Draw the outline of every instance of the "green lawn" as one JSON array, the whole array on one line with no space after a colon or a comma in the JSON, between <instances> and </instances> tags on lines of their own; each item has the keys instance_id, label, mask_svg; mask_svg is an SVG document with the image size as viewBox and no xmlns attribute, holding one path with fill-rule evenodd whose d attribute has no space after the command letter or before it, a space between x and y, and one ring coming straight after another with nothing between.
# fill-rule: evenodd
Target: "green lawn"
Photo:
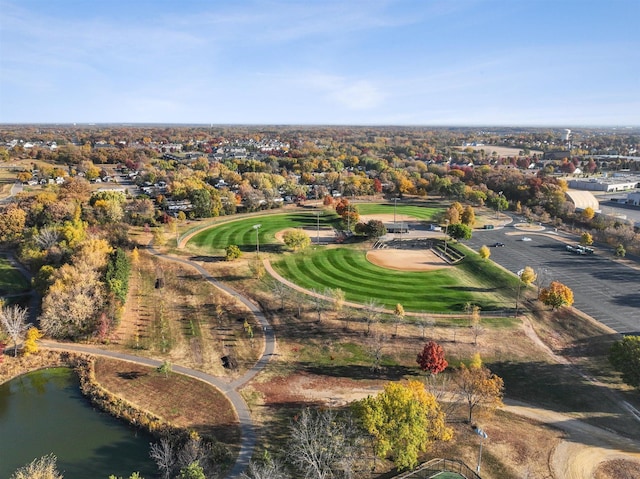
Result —
<instances>
[{"instance_id":1,"label":"green lawn","mask_svg":"<svg viewBox=\"0 0 640 479\"><path fill-rule=\"evenodd\" d=\"M395 211L399 220L402 216L407 216L423 220L432 220L436 215L444 210L444 208L438 207L427 207L397 204ZM379 204L357 203L358 212L362 215L387 214L394 214L394 204Z\"/></svg>"},{"instance_id":2,"label":"green lawn","mask_svg":"<svg viewBox=\"0 0 640 479\"><path fill-rule=\"evenodd\" d=\"M278 252L282 250L282 246L275 238L276 233L288 228L317 227L318 219L313 210L309 211L302 211L294 213L285 213L266 216L247 218L218 225L199 233L189 240L189 244L202 248L208 248L212 250L221 250L232 244L239 246L242 251L253 251L256 247L256 234L255 225L261 225L258 231L260 249L271 252ZM336 214L329 210L324 210L319 219L320 229L332 228L338 218Z\"/></svg>"},{"instance_id":3,"label":"green lawn","mask_svg":"<svg viewBox=\"0 0 640 479\"><path fill-rule=\"evenodd\" d=\"M313 228L318 226L318 220L315 211L302 209L293 213L278 213L235 220L231 220L211 227L197 234L189 240L189 246L214 250L221 250L232 244L239 246L242 251L253 251L256 246L256 233L253 225L261 224L258 230L258 239L261 249L271 252L279 252L283 250L282 245L276 241L275 234L285 229L302 227ZM406 216L428 220L441 211L443 208L406 205L397 205L396 212L399 217ZM364 215L379 214L394 214L394 204L359 204L357 205L359 213ZM331 207L322 210L319 223L321 229L337 227L340 220Z\"/></svg>"},{"instance_id":4,"label":"green lawn","mask_svg":"<svg viewBox=\"0 0 640 479\"><path fill-rule=\"evenodd\" d=\"M20 272L11 265L9 261L4 258L0 257L0 294L13 294L23 292L29 290L30 286L28 282Z\"/></svg>"},{"instance_id":5,"label":"green lawn","mask_svg":"<svg viewBox=\"0 0 640 479\"><path fill-rule=\"evenodd\" d=\"M407 311L421 311L438 312L463 311L467 302L478 305L485 311L495 310L506 306L507 298L503 297L498 286L479 275L472 273L478 266L473 259L465 259L462 264L453 268L424 272L405 272L386 269L375 265L366 260L366 252L346 247L328 249L322 248L285 256L272 263L278 273L304 288L322 291L328 288L339 288L344 291L347 300L363 304L372 299L389 308L394 308L397 303L401 303Z\"/></svg>"}]
</instances>

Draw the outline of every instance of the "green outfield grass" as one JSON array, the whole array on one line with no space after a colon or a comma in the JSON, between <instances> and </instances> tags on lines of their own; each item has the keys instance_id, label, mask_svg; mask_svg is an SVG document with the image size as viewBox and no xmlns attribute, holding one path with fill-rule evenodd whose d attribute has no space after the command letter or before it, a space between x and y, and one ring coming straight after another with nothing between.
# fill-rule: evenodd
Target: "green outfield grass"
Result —
<instances>
[{"instance_id":1,"label":"green outfield grass","mask_svg":"<svg viewBox=\"0 0 640 479\"><path fill-rule=\"evenodd\" d=\"M215 226L199 233L189 240L188 244L201 248L208 248L212 250L221 250L234 243L243 251L253 251L256 246L256 232L254 225L260 224L258 231L259 243L261 250L272 252L281 252L282 246L275 238L275 234L287 228L317 227L317 217L313 210L308 211L302 210L295 213L286 213L255 217L232 221ZM331 228L338 219L337 215L332 210L324 210L319 220L321 229Z\"/></svg>"},{"instance_id":2,"label":"green outfield grass","mask_svg":"<svg viewBox=\"0 0 640 479\"><path fill-rule=\"evenodd\" d=\"M472 254L456 267L426 272L405 272L386 269L375 265L366 260L366 252L346 247L327 249L321 248L311 251L288 255L274 262L273 266L280 275L305 288L322 291L327 288L339 288L344 291L347 301L363 303L373 299L388 308L394 308L398 302L408 311L452 312L463 311L466 303L476 304L484 311L498 310L511 305L510 294L511 281L508 276L495 276L490 272L479 274L486 268L492 267L490 262L479 263L477 256Z\"/></svg>"},{"instance_id":3,"label":"green outfield grass","mask_svg":"<svg viewBox=\"0 0 640 479\"><path fill-rule=\"evenodd\" d=\"M302 209L294 213L280 213L228 221L211 227L197 234L189 240L188 245L198 248L207 248L213 250L221 250L232 244L239 246L242 251L252 251L256 245L256 234L253 226L257 224L261 225L258 231L260 248L270 252L282 252L282 245L277 242L275 238L276 233L288 228L298 228L303 227L312 228L317 226L317 218L314 210L306 210ZM404 216L427 220L443 210L442 208L405 205L397 205L396 212L399 217ZM379 214L394 214L394 204L366 204L357 204L358 210L362 215ZM325 208L320 219L320 229L338 227L339 219L332 208Z\"/></svg>"},{"instance_id":4,"label":"green outfield grass","mask_svg":"<svg viewBox=\"0 0 640 479\"><path fill-rule=\"evenodd\" d=\"M404 205L398 204L395 208L395 212L399 220L403 216L407 216L427 221L427 220L431 220L444 210L444 208L428 206L427 207L410 205ZM364 215L387 214L394 214L394 204L380 204L358 203L357 206L359 214Z\"/></svg>"}]
</instances>

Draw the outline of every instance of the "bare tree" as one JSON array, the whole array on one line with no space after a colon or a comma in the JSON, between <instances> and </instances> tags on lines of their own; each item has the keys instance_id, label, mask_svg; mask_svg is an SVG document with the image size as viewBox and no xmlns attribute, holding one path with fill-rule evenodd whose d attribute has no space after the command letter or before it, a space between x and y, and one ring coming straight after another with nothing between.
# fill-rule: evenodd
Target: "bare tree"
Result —
<instances>
[{"instance_id":1,"label":"bare tree","mask_svg":"<svg viewBox=\"0 0 640 479\"><path fill-rule=\"evenodd\" d=\"M478 337L484 333L484 328L482 324L481 325L480 306L474 305L471 311L471 330L473 335L474 341L474 346L477 346Z\"/></svg>"},{"instance_id":2,"label":"bare tree","mask_svg":"<svg viewBox=\"0 0 640 479\"><path fill-rule=\"evenodd\" d=\"M152 444L150 450L150 456L155 462L163 479L170 479L172 472L176 466L177 459L172 442L166 437L161 438L159 443Z\"/></svg>"},{"instance_id":3,"label":"bare tree","mask_svg":"<svg viewBox=\"0 0 640 479\"><path fill-rule=\"evenodd\" d=\"M47 226L41 229L33 238L37 245L43 250L47 250L56 245L61 236L60 231L56 228Z\"/></svg>"},{"instance_id":4,"label":"bare tree","mask_svg":"<svg viewBox=\"0 0 640 479\"><path fill-rule=\"evenodd\" d=\"M0 310L0 323L5 331L14 342L14 357L17 356L17 344L23 339L28 328L27 317L28 309L16 305L8 307L5 307Z\"/></svg>"},{"instance_id":5,"label":"bare tree","mask_svg":"<svg viewBox=\"0 0 640 479\"><path fill-rule=\"evenodd\" d=\"M450 376L445 374L440 374L436 375L428 375L425 379L425 389L434 396L444 413L448 417L452 414L456 406L455 397L451 390L451 384Z\"/></svg>"},{"instance_id":6,"label":"bare tree","mask_svg":"<svg viewBox=\"0 0 640 479\"><path fill-rule=\"evenodd\" d=\"M292 299L297 306L297 318L301 319L303 305L306 300L306 295L303 293L297 290L293 290L291 291Z\"/></svg>"},{"instance_id":7,"label":"bare tree","mask_svg":"<svg viewBox=\"0 0 640 479\"><path fill-rule=\"evenodd\" d=\"M241 479L289 479L290 476L284 471L282 466L279 462L272 460L261 462L251 461L246 471L241 474Z\"/></svg>"},{"instance_id":8,"label":"bare tree","mask_svg":"<svg viewBox=\"0 0 640 479\"><path fill-rule=\"evenodd\" d=\"M283 283L277 280L274 280L271 285L271 291L274 297L280 300L280 310L283 311L285 306L285 301L289 293L289 288Z\"/></svg>"},{"instance_id":9,"label":"bare tree","mask_svg":"<svg viewBox=\"0 0 640 479\"><path fill-rule=\"evenodd\" d=\"M341 478L348 479L352 478L356 463L362 450L359 430L349 418L340 417L332 410L315 411L307 408L302 411L291 425L290 430L291 434L287 450L289 462L301 471L305 478L316 479Z\"/></svg>"},{"instance_id":10,"label":"bare tree","mask_svg":"<svg viewBox=\"0 0 640 479\"><path fill-rule=\"evenodd\" d=\"M56 456L52 454L48 454L39 458L35 459L30 463L18 469L12 474L11 479L62 479L63 477L57 469L57 460Z\"/></svg>"},{"instance_id":11,"label":"bare tree","mask_svg":"<svg viewBox=\"0 0 640 479\"><path fill-rule=\"evenodd\" d=\"M322 314L324 307L325 301L321 293L317 290L313 288L312 293L309 297L312 303L317 315L317 322L320 323L322 319Z\"/></svg>"},{"instance_id":12,"label":"bare tree","mask_svg":"<svg viewBox=\"0 0 640 479\"><path fill-rule=\"evenodd\" d=\"M366 334L369 335L371 332L371 326L376 323L379 319L382 312L382 306L372 299L365 304L364 310L365 314L365 319L367 326L367 330Z\"/></svg>"},{"instance_id":13,"label":"bare tree","mask_svg":"<svg viewBox=\"0 0 640 479\"><path fill-rule=\"evenodd\" d=\"M435 319L434 319L423 314L423 315L418 316L417 321L418 325L420 326L422 335L422 339L425 339L426 335L426 331L427 327L433 328L435 325Z\"/></svg>"},{"instance_id":14,"label":"bare tree","mask_svg":"<svg viewBox=\"0 0 640 479\"><path fill-rule=\"evenodd\" d=\"M535 280L537 288L537 297L539 297L541 292L542 288L546 287L550 280L551 272L545 268L541 268L536 271L536 280Z\"/></svg>"},{"instance_id":15,"label":"bare tree","mask_svg":"<svg viewBox=\"0 0 640 479\"><path fill-rule=\"evenodd\" d=\"M385 344L387 340L387 336L381 333L374 333L368 337L367 346L368 351L372 357L372 363L371 370L374 372L379 372L381 369L382 354Z\"/></svg>"},{"instance_id":16,"label":"bare tree","mask_svg":"<svg viewBox=\"0 0 640 479\"><path fill-rule=\"evenodd\" d=\"M328 296L332 298L333 302L333 306L336 313L340 313L343 310L345 301L345 294L343 290L339 288L329 289L324 293Z\"/></svg>"}]
</instances>

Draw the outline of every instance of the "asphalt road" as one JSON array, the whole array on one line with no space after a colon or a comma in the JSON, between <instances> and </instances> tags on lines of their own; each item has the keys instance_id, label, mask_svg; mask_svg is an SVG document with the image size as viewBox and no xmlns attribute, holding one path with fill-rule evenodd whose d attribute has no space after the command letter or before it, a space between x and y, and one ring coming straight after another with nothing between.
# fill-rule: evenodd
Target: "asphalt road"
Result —
<instances>
[{"instance_id":1,"label":"asphalt road","mask_svg":"<svg viewBox=\"0 0 640 479\"><path fill-rule=\"evenodd\" d=\"M552 281L559 281L571 288L574 294L574 307L618 332L628 334L640 334L640 271L610 259L609 253L604 253L595 248L595 254L582 256L568 252L562 239L570 239L572 244L576 244L575 239L549 229L536 233L523 232L510 225L500 229L483 231L475 231L471 240L464 243L476 251L483 245L489 246L497 242L505 243L505 247L491 247L491 259L510 271L515 273L526 266L533 267L541 276L542 284L547 285ZM532 241L522 241L523 236L529 237Z\"/></svg>"}]
</instances>

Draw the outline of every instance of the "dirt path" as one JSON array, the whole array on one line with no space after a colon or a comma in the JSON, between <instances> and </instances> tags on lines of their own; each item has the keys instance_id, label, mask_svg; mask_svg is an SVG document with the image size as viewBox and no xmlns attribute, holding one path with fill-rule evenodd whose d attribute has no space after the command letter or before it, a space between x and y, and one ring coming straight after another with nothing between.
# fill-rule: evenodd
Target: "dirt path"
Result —
<instances>
[{"instance_id":1,"label":"dirt path","mask_svg":"<svg viewBox=\"0 0 640 479\"><path fill-rule=\"evenodd\" d=\"M623 459L640 462L640 444L636 441L621 436L578 420L564 414L534 406L516 400L505 400L504 410L561 429L567 433L567 437L555 449L550 458L550 464L554 477L558 479L583 479L592 478L599 464L616 459Z\"/></svg>"},{"instance_id":2,"label":"dirt path","mask_svg":"<svg viewBox=\"0 0 640 479\"><path fill-rule=\"evenodd\" d=\"M564 414L538 407L518 401L506 399L504 409L515 414L529 418L562 429L569 436L556 447L550 459L550 465L556 479L582 479L594 477L595 472L599 464L617 459L635 460L640 464L640 446L638 442L586 423ZM584 379L607 390L605 385L586 375L576 367L567 358L555 354L538 336L528 318L523 317L523 330L529 339L541 348L551 359L560 364L573 366L576 373ZM640 412L611 392L611 395L629 411L631 418L640 421Z\"/></svg>"}]
</instances>

